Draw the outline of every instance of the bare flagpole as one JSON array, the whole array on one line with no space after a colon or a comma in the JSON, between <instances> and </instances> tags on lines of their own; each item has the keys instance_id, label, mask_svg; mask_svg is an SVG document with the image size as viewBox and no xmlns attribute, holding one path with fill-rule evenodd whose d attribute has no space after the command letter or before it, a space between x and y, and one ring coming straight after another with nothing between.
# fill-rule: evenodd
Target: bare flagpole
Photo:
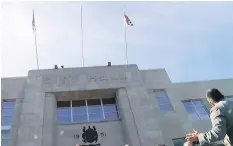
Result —
<instances>
[{"instance_id":1,"label":"bare flagpole","mask_svg":"<svg viewBox=\"0 0 233 146\"><path fill-rule=\"evenodd\" d=\"M39 66L38 55L37 46L37 42L36 31L34 34L35 38L35 43L36 53L37 63L37 67L39 71Z\"/></svg>"},{"instance_id":2,"label":"bare flagpole","mask_svg":"<svg viewBox=\"0 0 233 146\"><path fill-rule=\"evenodd\" d=\"M84 56L83 43L83 32L82 19L82 5L81 7L81 42L82 56L82 66L84 66Z\"/></svg>"},{"instance_id":3,"label":"bare flagpole","mask_svg":"<svg viewBox=\"0 0 233 146\"><path fill-rule=\"evenodd\" d=\"M37 66L38 71L39 69L39 62L38 57L37 44L36 30L35 19L34 12L34 8L33 11L33 15L32 24L32 28L34 33L34 37L36 52Z\"/></svg>"},{"instance_id":4,"label":"bare flagpole","mask_svg":"<svg viewBox=\"0 0 233 146\"><path fill-rule=\"evenodd\" d=\"M126 63L128 66L128 52L127 41L127 37L126 24L125 24L124 28L125 26L125 55Z\"/></svg>"}]
</instances>

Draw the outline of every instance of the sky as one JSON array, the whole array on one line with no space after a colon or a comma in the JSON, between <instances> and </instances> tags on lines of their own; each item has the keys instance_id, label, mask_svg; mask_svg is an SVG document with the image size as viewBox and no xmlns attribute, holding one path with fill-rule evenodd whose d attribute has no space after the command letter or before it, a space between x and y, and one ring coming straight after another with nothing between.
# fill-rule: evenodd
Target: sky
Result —
<instances>
[{"instance_id":1,"label":"sky","mask_svg":"<svg viewBox=\"0 0 233 146\"><path fill-rule=\"evenodd\" d=\"M45 69L54 68L55 64L67 67L82 67L81 30L81 15L80 11L81 5L83 10L83 34L84 66L100 66L107 65L107 62L111 61L113 65L120 65L126 63L125 56L125 33L123 12L125 11L135 26L126 28L128 51L128 58L129 64L137 64L140 69L150 69L165 68L172 82L182 82L206 80L233 78L233 2L77 2L73 1L67 2L50 2L3 2L1 8L2 31L1 50L1 71L2 77L27 76L29 70L36 69L36 55L34 39L34 35L32 29L32 11L35 10L35 17L37 33L37 40L39 63L40 69Z\"/></svg>"}]
</instances>

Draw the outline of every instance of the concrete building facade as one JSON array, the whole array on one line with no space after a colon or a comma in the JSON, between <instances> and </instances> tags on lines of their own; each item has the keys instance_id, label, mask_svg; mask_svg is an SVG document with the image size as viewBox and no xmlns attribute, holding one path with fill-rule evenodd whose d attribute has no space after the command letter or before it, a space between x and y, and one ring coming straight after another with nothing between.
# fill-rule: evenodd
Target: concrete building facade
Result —
<instances>
[{"instance_id":1,"label":"concrete building facade","mask_svg":"<svg viewBox=\"0 0 233 146\"><path fill-rule=\"evenodd\" d=\"M172 83L164 69L148 70L139 70L137 65L121 65L119 66L107 66L57 69L39 70L30 70L27 77L5 78L1 78L2 114L2 145L9 146L76 146L77 144L85 146L156 146L160 145L173 146L180 146L185 134L195 128L202 132L206 131L211 128L211 124L208 115L209 106L205 98L205 91L209 88L216 87L231 101L233 97L233 79L228 79L196 82L180 83Z\"/></svg>"}]
</instances>

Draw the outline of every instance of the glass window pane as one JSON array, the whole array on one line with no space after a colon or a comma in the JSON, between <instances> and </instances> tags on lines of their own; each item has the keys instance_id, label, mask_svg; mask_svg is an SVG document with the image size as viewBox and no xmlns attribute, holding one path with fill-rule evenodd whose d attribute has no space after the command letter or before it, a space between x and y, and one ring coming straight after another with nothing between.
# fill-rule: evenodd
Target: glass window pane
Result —
<instances>
[{"instance_id":1,"label":"glass window pane","mask_svg":"<svg viewBox=\"0 0 233 146\"><path fill-rule=\"evenodd\" d=\"M104 106L103 104L104 112L107 113L117 112L117 108L115 104L109 104L107 105L106 103Z\"/></svg>"},{"instance_id":2,"label":"glass window pane","mask_svg":"<svg viewBox=\"0 0 233 146\"><path fill-rule=\"evenodd\" d=\"M2 139L1 142L1 146L7 146L7 140L6 139Z\"/></svg>"},{"instance_id":3,"label":"glass window pane","mask_svg":"<svg viewBox=\"0 0 233 146\"><path fill-rule=\"evenodd\" d=\"M88 110L88 114L95 114L102 115L103 114L102 111L101 103L100 99L89 99L88 101L87 99Z\"/></svg>"},{"instance_id":4,"label":"glass window pane","mask_svg":"<svg viewBox=\"0 0 233 146\"><path fill-rule=\"evenodd\" d=\"M1 146L7 146L7 141L9 136L10 130L1 130Z\"/></svg>"},{"instance_id":5,"label":"glass window pane","mask_svg":"<svg viewBox=\"0 0 233 146\"><path fill-rule=\"evenodd\" d=\"M62 107L64 108L61 107L59 108L57 108L57 115L70 115L71 113L71 108L69 107Z\"/></svg>"},{"instance_id":6,"label":"glass window pane","mask_svg":"<svg viewBox=\"0 0 233 146\"><path fill-rule=\"evenodd\" d=\"M159 90L161 91L155 91L155 96L158 97L163 97L167 96L165 91L163 90Z\"/></svg>"},{"instance_id":7,"label":"glass window pane","mask_svg":"<svg viewBox=\"0 0 233 146\"><path fill-rule=\"evenodd\" d=\"M57 108L62 107L70 107L71 105L70 101L58 101L57 104Z\"/></svg>"},{"instance_id":8,"label":"glass window pane","mask_svg":"<svg viewBox=\"0 0 233 146\"><path fill-rule=\"evenodd\" d=\"M115 104L116 103L115 98L104 98L106 99L102 99L102 103L105 104Z\"/></svg>"},{"instance_id":9,"label":"glass window pane","mask_svg":"<svg viewBox=\"0 0 233 146\"><path fill-rule=\"evenodd\" d=\"M4 139L8 139L8 136L10 132L10 130L1 130L1 138Z\"/></svg>"},{"instance_id":10,"label":"glass window pane","mask_svg":"<svg viewBox=\"0 0 233 146\"><path fill-rule=\"evenodd\" d=\"M187 113L195 113L196 112L191 102L186 101L184 102L183 102L185 109Z\"/></svg>"},{"instance_id":11,"label":"glass window pane","mask_svg":"<svg viewBox=\"0 0 233 146\"><path fill-rule=\"evenodd\" d=\"M110 120L118 119L119 118L118 113L105 113L105 119Z\"/></svg>"},{"instance_id":12,"label":"glass window pane","mask_svg":"<svg viewBox=\"0 0 233 146\"><path fill-rule=\"evenodd\" d=\"M2 108L13 108L15 104L16 101L14 100L3 100L2 104Z\"/></svg>"},{"instance_id":13,"label":"glass window pane","mask_svg":"<svg viewBox=\"0 0 233 146\"><path fill-rule=\"evenodd\" d=\"M14 109L12 108L4 108L1 110L2 116L9 115L7 116L13 115L13 113Z\"/></svg>"},{"instance_id":14,"label":"glass window pane","mask_svg":"<svg viewBox=\"0 0 233 146\"><path fill-rule=\"evenodd\" d=\"M209 120L209 118L210 120L209 115L205 114L199 114L200 119L205 120Z\"/></svg>"},{"instance_id":15,"label":"glass window pane","mask_svg":"<svg viewBox=\"0 0 233 146\"><path fill-rule=\"evenodd\" d=\"M193 100L192 102L195 107L201 106L205 105L199 100Z\"/></svg>"},{"instance_id":16,"label":"glass window pane","mask_svg":"<svg viewBox=\"0 0 233 146\"><path fill-rule=\"evenodd\" d=\"M194 114L189 114L188 117L191 121L196 121L200 119L196 113L192 113Z\"/></svg>"},{"instance_id":17,"label":"glass window pane","mask_svg":"<svg viewBox=\"0 0 233 146\"><path fill-rule=\"evenodd\" d=\"M69 116L58 116L57 119L58 123L70 123L71 121L71 117Z\"/></svg>"},{"instance_id":18,"label":"glass window pane","mask_svg":"<svg viewBox=\"0 0 233 146\"><path fill-rule=\"evenodd\" d=\"M165 104L170 103L169 99L166 97L157 97L158 103L161 104Z\"/></svg>"},{"instance_id":19,"label":"glass window pane","mask_svg":"<svg viewBox=\"0 0 233 146\"><path fill-rule=\"evenodd\" d=\"M155 91L155 97L156 97L161 110L165 111L169 111L173 110L173 108L169 99L166 93L166 91L162 90L158 91Z\"/></svg>"},{"instance_id":20,"label":"glass window pane","mask_svg":"<svg viewBox=\"0 0 233 146\"><path fill-rule=\"evenodd\" d=\"M192 105L191 101L183 101L184 106L187 107L193 107L193 103Z\"/></svg>"},{"instance_id":21,"label":"glass window pane","mask_svg":"<svg viewBox=\"0 0 233 146\"><path fill-rule=\"evenodd\" d=\"M0 103L2 103L2 107L1 112L2 113L1 118L2 118L1 123L2 126L10 126L12 124L12 120L14 109L15 104L16 100L4 100Z\"/></svg>"},{"instance_id":22,"label":"glass window pane","mask_svg":"<svg viewBox=\"0 0 233 146\"><path fill-rule=\"evenodd\" d=\"M206 98L202 99L202 101L208 112L210 112L211 106L210 108L210 103L208 102Z\"/></svg>"},{"instance_id":23,"label":"glass window pane","mask_svg":"<svg viewBox=\"0 0 233 146\"><path fill-rule=\"evenodd\" d=\"M2 117L1 118L1 126L7 126L12 124L12 117L10 116L4 116Z\"/></svg>"},{"instance_id":24,"label":"glass window pane","mask_svg":"<svg viewBox=\"0 0 233 146\"><path fill-rule=\"evenodd\" d=\"M189 113L196 113L195 109L192 107L185 107L186 112Z\"/></svg>"},{"instance_id":25,"label":"glass window pane","mask_svg":"<svg viewBox=\"0 0 233 146\"><path fill-rule=\"evenodd\" d=\"M198 114L204 114L208 115L208 113L205 107L197 107L195 108Z\"/></svg>"},{"instance_id":26,"label":"glass window pane","mask_svg":"<svg viewBox=\"0 0 233 146\"><path fill-rule=\"evenodd\" d=\"M76 122L83 122L87 121L87 115L73 115L73 121Z\"/></svg>"},{"instance_id":27,"label":"glass window pane","mask_svg":"<svg viewBox=\"0 0 233 146\"><path fill-rule=\"evenodd\" d=\"M160 109L164 111L169 111L173 110L173 109L171 105L172 104L165 104L163 105L159 105Z\"/></svg>"},{"instance_id":28,"label":"glass window pane","mask_svg":"<svg viewBox=\"0 0 233 146\"><path fill-rule=\"evenodd\" d=\"M86 106L82 106L78 107L72 107L72 110L73 114L82 115L87 114L87 111Z\"/></svg>"},{"instance_id":29,"label":"glass window pane","mask_svg":"<svg viewBox=\"0 0 233 146\"><path fill-rule=\"evenodd\" d=\"M103 114L89 114L89 119L90 121L103 120Z\"/></svg>"},{"instance_id":30,"label":"glass window pane","mask_svg":"<svg viewBox=\"0 0 233 146\"><path fill-rule=\"evenodd\" d=\"M98 114L96 113L101 114L103 113L101 105L98 105L94 106L88 106L88 113L91 114Z\"/></svg>"}]
</instances>

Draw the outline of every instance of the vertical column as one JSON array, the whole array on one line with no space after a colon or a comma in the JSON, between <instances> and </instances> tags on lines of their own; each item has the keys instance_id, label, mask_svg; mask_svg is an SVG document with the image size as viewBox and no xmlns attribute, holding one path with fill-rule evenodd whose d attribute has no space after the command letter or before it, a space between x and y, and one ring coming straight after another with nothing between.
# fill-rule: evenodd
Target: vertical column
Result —
<instances>
[{"instance_id":1,"label":"vertical column","mask_svg":"<svg viewBox=\"0 0 233 146\"><path fill-rule=\"evenodd\" d=\"M53 146L54 144L55 136L54 138L56 127L55 128L56 122L56 99L53 93L45 93L45 97L44 114L43 124L42 139L42 146Z\"/></svg>"},{"instance_id":2,"label":"vertical column","mask_svg":"<svg viewBox=\"0 0 233 146\"><path fill-rule=\"evenodd\" d=\"M45 96L41 89L41 83L42 79L41 76L35 75L30 75L29 73L25 87L24 93L24 97L22 105L22 108L20 116L19 124L17 132L17 138L16 145L19 146L41 146L42 142L42 130L43 120L44 100Z\"/></svg>"},{"instance_id":3,"label":"vertical column","mask_svg":"<svg viewBox=\"0 0 233 146\"><path fill-rule=\"evenodd\" d=\"M119 111L122 122L123 127L125 134L127 144L129 144L131 146L141 146L140 141L139 135L137 130L138 130L136 126L134 116L132 112L131 106L127 96L126 89L125 89L122 88L117 91L117 99L119 107Z\"/></svg>"},{"instance_id":4,"label":"vertical column","mask_svg":"<svg viewBox=\"0 0 233 146\"><path fill-rule=\"evenodd\" d=\"M153 146L164 143L163 138L163 132L160 127L159 120L158 116L159 118L160 113L157 109L155 105L155 98L150 98L148 94L144 84L139 73L138 68L131 68L129 72L130 78L128 78L128 82L125 91L126 91L124 97L128 97L123 100L127 99L128 107L130 108L132 117L134 117L130 121L128 115L126 120L126 126L131 126L129 125L133 123L134 127L136 130L132 130L133 127L130 127L130 134L128 134L131 142L135 140L135 138L130 136L133 132L137 134L138 143L142 146Z\"/></svg>"}]
</instances>

